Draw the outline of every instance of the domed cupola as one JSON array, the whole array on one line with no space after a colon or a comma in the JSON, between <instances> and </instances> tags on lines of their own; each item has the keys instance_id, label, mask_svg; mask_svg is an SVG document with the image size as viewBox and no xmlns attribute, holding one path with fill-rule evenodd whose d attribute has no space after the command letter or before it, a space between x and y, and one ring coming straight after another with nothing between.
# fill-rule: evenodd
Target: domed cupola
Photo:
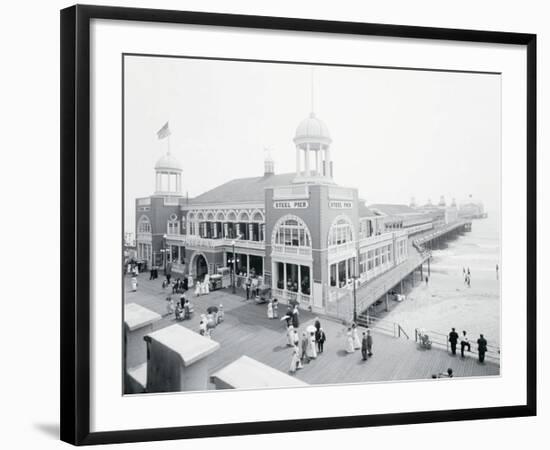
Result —
<instances>
[{"instance_id":1,"label":"domed cupola","mask_svg":"<svg viewBox=\"0 0 550 450\"><path fill-rule=\"evenodd\" d=\"M309 116L300 122L296 130L295 136L293 140L296 147L296 182L327 182L332 183L332 164L330 156L330 146L332 142L328 128L324 122L311 112Z\"/></svg>"},{"instance_id":2,"label":"domed cupola","mask_svg":"<svg viewBox=\"0 0 550 450\"><path fill-rule=\"evenodd\" d=\"M312 112L310 115L299 124L296 130L294 141L296 145L308 143L310 144L310 148L316 147L317 148L321 145L329 146L332 142L328 128L325 123Z\"/></svg>"},{"instance_id":3,"label":"domed cupola","mask_svg":"<svg viewBox=\"0 0 550 450\"><path fill-rule=\"evenodd\" d=\"M181 195L182 187L182 164L169 152L168 152L160 158L155 165L156 181L156 195Z\"/></svg>"}]
</instances>

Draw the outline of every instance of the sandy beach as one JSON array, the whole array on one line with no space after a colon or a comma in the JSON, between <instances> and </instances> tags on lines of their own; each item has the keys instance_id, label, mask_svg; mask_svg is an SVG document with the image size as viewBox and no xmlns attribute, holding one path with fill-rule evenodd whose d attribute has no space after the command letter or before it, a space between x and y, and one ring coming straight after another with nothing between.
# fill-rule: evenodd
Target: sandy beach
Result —
<instances>
[{"instance_id":1,"label":"sandy beach","mask_svg":"<svg viewBox=\"0 0 550 450\"><path fill-rule=\"evenodd\" d=\"M459 331L466 330L472 340L483 333L489 342L497 345L500 341L500 285L496 275L496 265L499 259L498 235L494 230L494 223L490 219L474 221L473 231L452 242L444 249L434 251L431 266L431 274L428 285L424 283L418 285L409 292L406 299L389 312L386 319L399 323L407 332L413 335L416 327L447 334L453 326ZM471 272L471 288L464 283L463 268L469 268Z\"/></svg>"}]
</instances>

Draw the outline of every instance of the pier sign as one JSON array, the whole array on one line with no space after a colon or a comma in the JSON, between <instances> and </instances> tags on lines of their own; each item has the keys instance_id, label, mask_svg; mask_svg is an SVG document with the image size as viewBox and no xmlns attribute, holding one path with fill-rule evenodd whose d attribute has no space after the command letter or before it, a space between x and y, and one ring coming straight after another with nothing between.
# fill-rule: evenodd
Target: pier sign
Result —
<instances>
[{"instance_id":1,"label":"pier sign","mask_svg":"<svg viewBox=\"0 0 550 450\"><path fill-rule=\"evenodd\" d=\"M352 209L353 207L353 202L349 201L329 201L329 207L333 209Z\"/></svg>"},{"instance_id":2,"label":"pier sign","mask_svg":"<svg viewBox=\"0 0 550 450\"><path fill-rule=\"evenodd\" d=\"M276 209L307 209L309 205L308 201L302 200L296 200L294 201L278 201L274 202L273 207Z\"/></svg>"}]
</instances>

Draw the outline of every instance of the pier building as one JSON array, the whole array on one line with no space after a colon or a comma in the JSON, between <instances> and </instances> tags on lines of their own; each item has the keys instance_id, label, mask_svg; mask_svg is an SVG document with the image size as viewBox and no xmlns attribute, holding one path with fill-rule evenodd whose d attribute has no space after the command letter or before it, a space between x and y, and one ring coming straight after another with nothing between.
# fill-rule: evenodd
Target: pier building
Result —
<instances>
[{"instance_id":1,"label":"pier building","mask_svg":"<svg viewBox=\"0 0 550 450\"><path fill-rule=\"evenodd\" d=\"M367 206L356 188L336 184L333 177L334 168L331 156L332 139L326 124L312 112L298 126L293 137L296 166L293 173L276 174L273 158L266 156L262 175L230 180L191 199L182 194L183 165L168 152L155 164L156 190L151 196L135 199L136 243L138 258L149 266L167 267L176 276L185 274L196 280L228 269L239 281L248 276L257 277L262 285L271 287L273 295L284 303L294 299L302 308L321 313L338 315L339 302L355 290L365 291L370 283L391 272L394 279L397 268L401 267L405 276L420 267L428 257L422 245L412 245L412 241L454 221L446 211L457 207L438 206L414 207L403 205L378 204Z\"/></svg>"}]
</instances>

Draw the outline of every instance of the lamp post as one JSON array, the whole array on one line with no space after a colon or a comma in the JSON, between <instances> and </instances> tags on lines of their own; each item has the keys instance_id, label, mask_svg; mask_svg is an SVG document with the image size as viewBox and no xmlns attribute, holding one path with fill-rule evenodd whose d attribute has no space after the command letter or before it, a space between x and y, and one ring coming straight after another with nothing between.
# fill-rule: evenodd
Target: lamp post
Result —
<instances>
[{"instance_id":1,"label":"lamp post","mask_svg":"<svg viewBox=\"0 0 550 450\"><path fill-rule=\"evenodd\" d=\"M231 241L232 248L232 252L233 256L232 261L232 293L235 294L236 292L235 280L236 278L235 267L237 260L235 253L235 247L236 241L235 239ZM241 235L239 233L236 238L236 239L240 239Z\"/></svg>"},{"instance_id":2,"label":"lamp post","mask_svg":"<svg viewBox=\"0 0 550 450\"><path fill-rule=\"evenodd\" d=\"M163 246L164 264L164 269L165 277L167 274L167 249L166 244L167 238L167 234L164 234L163 237Z\"/></svg>"},{"instance_id":3,"label":"lamp post","mask_svg":"<svg viewBox=\"0 0 550 450\"><path fill-rule=\"evenodd\" d=\"M351 278L352 278L353 282L353 320L356 324L357 320L357 311L356 290L356 283L358 278L356 274L356 270L355 263L354 261L353 270L353 274Z\"/></svg>"}]
</instances>

